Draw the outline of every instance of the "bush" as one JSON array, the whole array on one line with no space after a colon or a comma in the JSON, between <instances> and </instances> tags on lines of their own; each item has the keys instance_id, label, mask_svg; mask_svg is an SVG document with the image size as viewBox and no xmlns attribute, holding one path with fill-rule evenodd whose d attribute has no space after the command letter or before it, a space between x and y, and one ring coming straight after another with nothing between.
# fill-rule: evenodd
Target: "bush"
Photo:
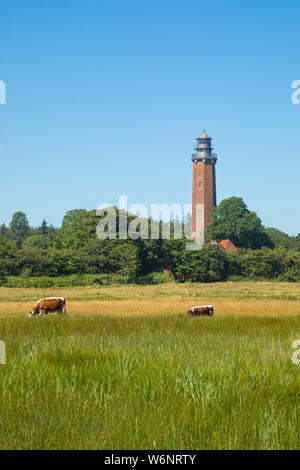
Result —
<instances>
[{"instance_id":1,"label":"bush","mask_svg":"<svg viewBox=\"0 0 300 470\"><path fill-rule=\"evenodd\" d=\"M289 269L285 272L279 276L278 276L277 280L283 282L300 282L300 276L299 271L294 268L290 268L292 269Z\"/></svg>"},{"instance_id":2,"label":"bush","mask_svg":"<svg viewBox=\"0 0 300 470\"><path fill-rule=\"evenodd\" d=\"M225 253L218 245L208 245L199 250L189 251L183 252L175 269L175 279L182 281L190 280L200 282L223 281L227 280L228 276L228 261Z\"/></svg>"},{"instance_id":3,"label":"bush","mask_svg":"<svg viewBox=\"0 0 300 470\"><path fill-rule=\"evenodd\" d=\"M7 280L4 275L0 273L0 286L4 286L6 284Z\"/></svg>"},{"instance_id":4,"label":"bush","mask_svg":"<svg viewBox=\"0 0 300 470\"><path fill-rule=\"evenodd\" d=\"M251 279L272 279L276 277L281 274L282 270L281 262L279 258L273 250L266 248L262 248L264 249L254 251L250 250L242 257L242 263L243 274L247 277Z\"/></svg>"},{"instance_id":5,"label":"bush","mask_svg":"<svg viewBox=\"0 0 300 470\"><path fill-rule=\"evenodd\" d=\"M164 283L166 283L172 281L172 277L168 273L160 272L156 272L143 276L138 276L136 279L136 283L140 285L158 285Z\"/></svg>"},{"instance_id":6,"label":"bush","mask_svg":"<svg viewBox=\"0 0 300 470\"><path fill-rule=\"evenodd\" d=\"M241 282L245 281L245 277L241 275L229 275L228 280L228 281L235 282Z\"/></svg>"},{"instance_id":7,"label":"bush","mask_svg":"<svg viewBox=\"0 0 300 470\"><path fill-rule=\"evenodd\" d=\"M229 275L231 278L235 276L240 278L243 274L242 263L242 255L240 250L237 252L227 252L226 254L228 262L228 267Z\"/></svg>"},{"instance_id":8,"label":"bush","mask_svg":"<svg viewBox=\"0 0 300 470\"><path fill-rule=\"evenodd\" d=\"M61 287L67 287L86 286L94 284L102 284L100 276L87 274L85 275L76 275L56 277L48 277L44 276L38 277L14 277L10 276L6 278L4 285L7 287L31 287L38 288Z\"/></svg>"}]
</instances>

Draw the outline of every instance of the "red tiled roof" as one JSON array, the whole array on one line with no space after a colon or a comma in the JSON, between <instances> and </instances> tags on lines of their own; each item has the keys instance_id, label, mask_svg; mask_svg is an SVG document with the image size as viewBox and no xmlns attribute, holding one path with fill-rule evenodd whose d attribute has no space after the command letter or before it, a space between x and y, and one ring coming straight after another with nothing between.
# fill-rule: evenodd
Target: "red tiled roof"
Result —
<instances>
[{"instance_id":1,"label":"red tiled roof","mask_svg":"<svg viewBox=\"0 0 300 470\"><path fill-rule=\"evenodd\" d=\"M228 239L224 240L223 240L219 243L222 248L226 251L237 251L237 247Z\"/></svg>"}]
</instances>

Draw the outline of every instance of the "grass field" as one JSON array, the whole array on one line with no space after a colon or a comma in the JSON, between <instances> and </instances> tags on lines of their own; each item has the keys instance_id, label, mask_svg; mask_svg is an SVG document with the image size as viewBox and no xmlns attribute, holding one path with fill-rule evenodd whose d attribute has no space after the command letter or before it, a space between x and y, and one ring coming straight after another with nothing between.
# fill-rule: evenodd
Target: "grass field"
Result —
<instances>
[{"instance_id":1,"label":"grass field","mask_svg":"<svg viewBox=\"0 0 300 470\"><path fill-rule=\"evenodd\" d=\"M292 342L300 337L300 284L271 283L171 284L156 286L101 287L63 289L59 291L31 289L0 289L0 339L6 343L7 364L0 366L0 394L1 406L0 449L299 449L300 366L292 363ZM63 294L67 299L68 316L51 315L30 319L24 315L38 298ZM216 318L189 318L185 312L189 306L213 302L216 308Z\"/></svg>"}]
</instances>

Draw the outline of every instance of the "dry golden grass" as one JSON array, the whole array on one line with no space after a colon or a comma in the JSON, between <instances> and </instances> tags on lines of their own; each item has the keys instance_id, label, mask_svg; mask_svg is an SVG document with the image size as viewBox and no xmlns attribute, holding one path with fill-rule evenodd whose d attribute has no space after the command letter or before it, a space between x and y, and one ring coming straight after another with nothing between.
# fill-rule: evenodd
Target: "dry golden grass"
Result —
<instances>
[{"instance_id":1,"label":"dry golden grass","mask_svg":"<svg viewBox=\"0 0 300 470\"><path fill-rule=\"evenodd\" d=\"M181 313L186 313L189 308L195 304L192 298L188 300L175 299L169 300L146 300L136 301L132 300L122 301L90 301L86 303L78 302L69 302L67 311L71 314L98 314L123 316L138 315L169 315ZM216 315L239 315L262 316L277 316L300 315L300 302L290 301L285 302L281 301L273 301L269 302L265 301L216 301L214 304ZM203 304L208 304L210 299L203 299Z\"/></svg>"},{"instance_id":2,"label":"dry golden grass","mask_svg":"<svg viewBox=\"0 0 300 470\"><path fill-rule=\"evenodd\" d=\"M40 298L51 296L65 296L67 300L67 311L68 315L88 314L120 316L169 315L184 313L193 305L214 304L216 315L281 316L300 315L300 283L247 282L241 283L226 283L198 284L189 283L183 284L170 283L157 286L123 286L66 288L60 290L44 289L0 288L0 318L23 315L29 312L36 301Z\"/></svg>"},{"instance_id":3,"label":"dry golden grass","mask_svg":"<svg viewBox=\"0 0 300 470\"><path fill-rule=\"evenodd\" d=\"M237 282L215 283L205 284L188 282L183 284L170 282L156 286L151 285L145 286L130 285L126 286L99 286L39 289L35 288L0 288L0 302L5 301L22 301L26 300L35 301L40 298L55 296L63 296L71 300L81 300L112 299L149 298L157 296L161 298L168 297L176 295L182 297L190 296L197 297L210 297L212 296L221 298L252 297L262 299L272 297L282 299L293 297L294 298L289 300L300 300L300 283L258 282Z\"/></svg>"}]
</instances>

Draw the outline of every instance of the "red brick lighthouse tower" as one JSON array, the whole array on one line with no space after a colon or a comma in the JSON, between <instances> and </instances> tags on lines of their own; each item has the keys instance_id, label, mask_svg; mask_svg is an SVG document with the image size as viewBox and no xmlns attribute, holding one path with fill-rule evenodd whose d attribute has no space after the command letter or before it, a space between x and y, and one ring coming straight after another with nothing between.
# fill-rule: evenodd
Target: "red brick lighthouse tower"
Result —
<instances>
[{"instance_id":1,"label":"red brick lighthouse tower","mask_svg":"<svg viewBox=\"0 0 300 470\"><path fill-rule=\"evenodd\" d=\"M211 213L216 205L216 185L215 166L217 159L216 154L212 152L211 139L204 130L200 136L196 140L196 145L195 149L197 153L192 155L191 159L193 163L193 185L192 208L192 238L200 242L204 242L204 231L209 223Z\"/></svg>"}]
</instances>

